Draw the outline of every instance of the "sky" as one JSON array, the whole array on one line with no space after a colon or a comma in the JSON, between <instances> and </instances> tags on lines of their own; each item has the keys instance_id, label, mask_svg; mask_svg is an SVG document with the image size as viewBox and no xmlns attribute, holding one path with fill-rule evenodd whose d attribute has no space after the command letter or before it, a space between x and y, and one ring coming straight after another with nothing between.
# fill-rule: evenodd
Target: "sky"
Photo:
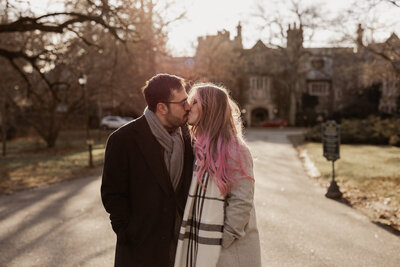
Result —
<instances>
[{"instance_id":1,"label":"sky","mask_svg":"<svg viewBox=\"0 0 400 267\"><path fill-rule=\"evenodd\" d=\"M168 44L175 55L190 55L194 53L194 49L196 42L198 36L212 35L224 29L230 31L232 39L236 34L236 27L239 21L241 21L243 42L244 48L251 48L259 39L263 40L267 39L266 33L262 31L257 23L254 15L257 11L257 3L261 3L267 11L278 9L284 14L285 4L286 0L275 1L270 0L180 0L178 2L187 6L187 17L185 21L175 23L172 29L169 33L169 42ZM374 37L377 39L386 39L394 30L400 38L400 8L394 8L386 5L377 9L375 16L376 16L379 23L389 25L384 32L375 33ZM350 7L355 0L301 0L306 5L314 4L324 9L332 15L337 14ZM332 45L331 38L334 33L327 31L320 31L315 34L313 41L305 44L307 46L323 46ZM373 20L372 15L365 16L365 20ZM358 23L354 23L354 31Z\"/></svg>"},{"instance_id":2,"label":"sky","mask_svg":"<svg viewBox=\"0 0 400 267\"><path fill-rule=\"evenodd\" d=\"M168 41L167 46L170 52L175 56L191 56L194 54L198 36L213 35L224 29L230 31L232 39L236 34L236 27L239 21L242 23L242 30L243 44L244 48L251 48L259 39L263 40L267 39L267 34L261 30L254 15L257 9L257 3L262 3L266 10L270 11L278 9L285 15L285 3L291 0L179 0L175 0L177 6L173 9L179 11L186 10L186 18L170 25L168 29ZM400 9L387 5L378 8L374 15L365 15L364 20L377 20L377 26L388 25L384 27L387 31L375 33L374 38L387 38L394 30L400 37ZM327 10L331 14L337 14L357 0L301 0L306 4L316 4L319 8ZM305 43L305 46L325 46L329 45L330 37L333 33L326 30L318 32L314 37L312 42ZM48 11L57 9L57 4L63 0L30 0L30 4L39 9ZM171 0L159 0L153 2L167 1ZM366 0L358 1L358 3L365 2ZM356 23L350 26L356 27Z\"/></svg>"}]
</instances>

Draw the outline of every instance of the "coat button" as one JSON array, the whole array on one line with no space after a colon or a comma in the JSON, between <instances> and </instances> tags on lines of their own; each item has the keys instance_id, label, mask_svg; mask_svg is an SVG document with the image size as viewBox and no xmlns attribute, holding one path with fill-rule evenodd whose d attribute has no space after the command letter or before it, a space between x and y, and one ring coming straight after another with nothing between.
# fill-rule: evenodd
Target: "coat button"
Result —
<instances>
[{"instance_id":1,"label":"coat button","mask_svg":"<svg viewBox=\"0 0 400 267\"><path fill-rule=\"evenodd\" d=\"M162 236L161 238L162 240L166 240L166 236Z\"/></svg>"},{"instance_id":2,"label":"coat button","mask_svg":"<svg viewBox=\"0 0 400 267\"><path fill-rule=\"evenodd\" d=\"M163 210L164 213L167 213L168 212L168 208L164 207Z\"/></svg>"}]
</instances>

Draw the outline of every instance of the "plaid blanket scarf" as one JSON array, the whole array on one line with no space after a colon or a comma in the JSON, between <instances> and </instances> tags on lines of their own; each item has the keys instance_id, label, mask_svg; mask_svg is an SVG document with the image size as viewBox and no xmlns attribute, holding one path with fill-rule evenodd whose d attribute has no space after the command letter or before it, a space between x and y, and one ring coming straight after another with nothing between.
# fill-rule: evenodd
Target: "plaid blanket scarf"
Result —
<instances>
[{"instance_id":1,"label":"plaid blanket scarf","mask_svg":"<svg viewBox=\"0 0 400 267\"><path fill-rule=\"evenodd\" d=\"M184 214L179 236L175 260L175 267L212 267L217 265L221 249L222 237L224 221L224 197L222 197L219 189L207 173L203 176L202 181L204 188L198 182L197 176L198 168L195 163L195 166Z\"/></svg>"}]
</instances>

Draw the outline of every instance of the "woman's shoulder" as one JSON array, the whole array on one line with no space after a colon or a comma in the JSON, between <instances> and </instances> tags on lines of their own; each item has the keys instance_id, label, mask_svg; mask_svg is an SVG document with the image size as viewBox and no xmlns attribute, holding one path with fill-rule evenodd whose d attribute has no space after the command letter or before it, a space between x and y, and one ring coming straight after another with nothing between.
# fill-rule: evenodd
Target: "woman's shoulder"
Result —
<instances>
[{"instance_id":1,"label":"woman's shoulder","mask_svg":"<svg viewBox=\"0 0 400 267\"><path fill-rule=\"evenodd\" d=\"M240 151L245 153L250 154L250 151L249 147L245 141L241 139L239 139L238 142L240 149Z\"/></svg>"},{"instance_id":2,"label":"woman's shoulder","mask_svg":"<svg viewBox=\"0 0 400 267\"><path fill-rule=\"evenodd\" d=\"M240 159L241 160L243 161L244 160L247 162L252 161L252 158L250 150L248 146L244 140L238 139L230 146L229 151L229 153L232 159L236 161Z\"/></svg>"},{"instance_id":3,"label":"woman's shoulder","mask_svg":"<svg viewBox=\"0 0 400 267\"><path fill-rule=\"evenodd\" d=\"M236 152L249 154L250 152L250 151L249 147L245 141L245 140L237 138L234 143L230 148L231 151L236 150Z\"/></svg>"}]
</instances>

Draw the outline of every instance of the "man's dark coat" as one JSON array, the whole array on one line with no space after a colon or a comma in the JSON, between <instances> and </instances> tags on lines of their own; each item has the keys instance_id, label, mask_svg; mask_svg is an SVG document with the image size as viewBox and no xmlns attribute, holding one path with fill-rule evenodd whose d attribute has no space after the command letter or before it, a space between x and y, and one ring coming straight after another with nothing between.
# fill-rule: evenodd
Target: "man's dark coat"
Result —
<instances>
[{"instance_id":1,"label":"man's dark coat","mask_svg":"<svg viewBox=\"0 0 400 267\"><path fill-rule=\"evenodd\" d=\"M112 227L117 235L117 240L115 260L115 266L134 266L165 267L170 266L173 261L170 257L171 244L176 242L177 234L174 228L177 211L182 218L192 175L193 161L193 153L188 132L186 127L182 127L185 146L184 163L181 180L175 193L168 172L165 166L163 148L154 137L144 116L138 119L122 127L110 135L107 143L101 189L101 195L104 207L110 215Z\"/></svg>"}]
</instances>

